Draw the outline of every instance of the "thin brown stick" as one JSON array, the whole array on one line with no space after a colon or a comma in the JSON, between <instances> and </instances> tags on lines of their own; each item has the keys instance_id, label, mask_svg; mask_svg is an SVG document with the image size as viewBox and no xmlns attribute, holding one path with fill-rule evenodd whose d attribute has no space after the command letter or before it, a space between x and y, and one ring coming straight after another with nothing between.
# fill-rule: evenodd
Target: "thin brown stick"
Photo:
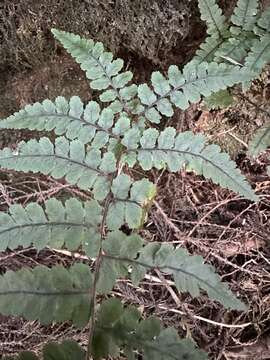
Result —
<instances>
[{"instance_id":1,"label":"thin brown stick","mask_svg":"<svg viewBox=\"0 0 270 360\"><path fill-rule=\"evenodd\" d=\"M255 102L251 100L246 96L244 94L240 93L237 92L236 95L238 96L249 103L250 104L255 107L255 109L265 114L269 117L270 117L270 112L266 110L259 105L255 103Z\"/></svg>"},{"instance_id":2,"label":"thin brown stick","mask_svg":"<svg viewBox=\"0 0 270 360\"><path fill-rule=\"evenodd\" d=\"M175 303L179 308L181 304L179 297L173 289L170 285L167 280L163 275L157 268L155 271L160 279L162 284L164 285L171 295Z\"/></svg>"},{"instance_id":3,"label":"thin brown stick","mask_svg":"<svg viewBox=\"0 0 270 360\"><path fill-rule=\"evenodd\" d=\"M184 241L179 241L179 247L183 242L188 242L194 244L195 246L199 246L205 250L208 251L210 256L212 256L218 260L228 265L229 265L238 271L241 271L249 274L250 275L254 275L260 277L262 277L262 275L246 269L242 265L241 267L237 265L217 254L216 254L212 251L209 252L209 249L210 248L198 243L197 238L195 242L190 235L186 235L181 233L181 232L175 224L169 218L164 211L157 202L154 202L154 204L159 211L160 213L163 217L168 226L178 235L184 236ZM199 225L204 218L208 216L210 212L208 212L201 220L198 224ZM224 203L231 201L236 199L227 199L229 200ZM215 208L219 207L219 203Z\"/></svg>"},{"instance_id":4,"label":"thin brown stick","mask_svg":"<svg viewBox=\"0 0 270 360\"><path fill-rule=\"evenodd\" d=\"M222 201L221 201L215 206L208 211L199 221L192 229L189 233L188 236L189 237L191 237L195 230L203 223L205 219L220 207L224 205L229 203L230 202L234 201L239 197L234 197L236 198L229 199Z\"/></svg>"},{"instance_id":5,"label":"thin brown stick","mask_svg":"<svg viewBox=\"0 0 270 360\"><path fill-rule=\"evenodd\" d=\"M106 197L104 203L104 210L100 227L100 246L97 258L96 263L94 274L94 278L92 290L90 293L90 316L88 338L88 344L86 354L86 360L89 360L92 350L92 345L94 329L95 325L96 307L97 283L98 283L100 270L104 254L103 255L103 250L102 243L106 236L106 219L110 205L113 200L113 195L111 190ZM117 157L116 171L112 175L110 179L110 190L112 185L113 181L120 173L122 169L120 161L122 155L120 151Z\"/></svg>"},{"instance_id":6,"label":"thin brown stick","mask_svg":"<svg viewBox=\"0 0 270 360\"><path fill-rule=\"evenodd\" d=\"M103 257L103 253L102 242L104 240L105 234L106 217L107 217L109 206L112 200L112 196L110 192L106 197L105 202L104 211L101 223L100 232L101 235L99 252L96 260L96 264L94 273L94 277L93 286L90 293L90 319L88 337L88 344L86 354L86 360L89 360L90 358L92 348L92 344L94 329L95 322L96 306L96 299L97 285L101 266Z\"/></svg>"}]
</instances>

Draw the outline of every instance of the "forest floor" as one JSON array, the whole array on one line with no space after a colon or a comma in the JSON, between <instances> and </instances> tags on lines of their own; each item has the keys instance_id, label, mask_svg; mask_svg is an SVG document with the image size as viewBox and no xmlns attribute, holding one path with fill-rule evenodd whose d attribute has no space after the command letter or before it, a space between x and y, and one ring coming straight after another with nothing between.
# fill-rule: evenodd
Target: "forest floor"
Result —
<instances>
[{"instance_id":1,"label":"forest floor","mask_svg":"<svg viewBox=\"0 0 270 360\"><path fill-rule=\"evenodd\" d=\"M149 241L169 242L187 248L191 254L199 254L216 268L223 280L228 282L231 288L249 307L248 312L227 311L220 305L209 300L205 294L195 299L186 294L176 295L173 286L162 281L158 272L154 272L136 288L128 281L119 280L113 292L125 302L134 304L147 314L155 314L167 325L175 326L181 336L192 338L197 345L209 353L212 360L270 359L270 179L266 172L266 167L269 163L269 150L254 160L247 156L247 144L255 129L270 118L270 72L267 68L247 93L242 94L240 89L235 89L235 104L227 109L208 111L203 103L191 106L187 111L177 111L168 124L180 131L190 130L205 133L211 141L219 143L234 159L260 197L260 203L251 203L199 176L183 171L176 174L154 171L149 172L149 178L158 185L158 194L142 234ZM3 85L0 91L1 100L0 119L27 104L61 95L68 97L78 94L85 101L93 98L83 73L70 57L60 51L38 66L24 71L1 71L0 80ZM14 354L24 349L38 351L46 341L72 337L82 343L86 342L86 331L72 328L69 323L42 326L36 321L29 322L20 318L0 316L0 354ZM43 202L54 195L60 198L71 196L86 199L90 195L73 187L44 176L24 175L0 170L0 210L5 211L9 205L19 202L23 204L33 201ZM31 248L0 253L0 273L28 266L62 264L67 266L79 260L74 254L45 250L38 253ZM137 58L134 54L127 65L136 75L137 82L149 79L151 72L158 66ZM0 146L15 146L20 141L29 138L32 132L16 131L8 133L1 131L0 136ZM195 39L193 49L200 43Z\"/></svg>"}]
</instances>

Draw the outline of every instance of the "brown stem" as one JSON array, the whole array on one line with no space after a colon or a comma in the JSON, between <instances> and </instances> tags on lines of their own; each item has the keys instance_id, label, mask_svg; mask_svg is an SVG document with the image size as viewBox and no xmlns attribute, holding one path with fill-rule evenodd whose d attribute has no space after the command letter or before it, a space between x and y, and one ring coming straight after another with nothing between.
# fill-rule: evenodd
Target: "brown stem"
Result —
<instances>
[{"instance_id":1,"label":"brown stem","mask_svg":"<svg viewBox=\"0 0 270 360\"><path fill-rule=\"evenodd\" d=\"M106 219L110 203L112 202L112 196L111 191L107 196L105 200L104 212L103 215L101 223L100 232L101 235L99 252L96 260L96 264L94 273L94 277L93 286L91 290L90 299L90 319L88 337L88 343L86 355L86 360L89 360L90 358L92 348L92 344L95 322L96 306L96 299L97 285L101 266L103 257L103 253L102 242L104 240L105 236L105 229Z\"/></svg>"},{"instance_id":2,"label":"brown stem","mask_svg":"<svg viewBox=\"0 0 270 360\"><path fill-rule=\"evenodd\" d=\"M88 339L88 343L85 360L89 360L92 350L92 343L95 324L96 308L96 299L97 285L101 266L103 257L104 256L103 251L102 243L105 238L106 234L105 227L106 229L106 219L108 212L110 204L113 202L114 198L112 192L110 191L105 199L104 206L104 210L101 222L100 229L100 235L101 233L100 242L100 246L98 254L96 261L96 266L95 266L93 286L90 295L90 315L89 326ZM122 153L120 152L117 157L117 163L116 168L117 168L116 172L111 175L110 182L110 188L111 188L113 180L119 175L118 171L120 164Z\"/></svg>"}]
</instances>

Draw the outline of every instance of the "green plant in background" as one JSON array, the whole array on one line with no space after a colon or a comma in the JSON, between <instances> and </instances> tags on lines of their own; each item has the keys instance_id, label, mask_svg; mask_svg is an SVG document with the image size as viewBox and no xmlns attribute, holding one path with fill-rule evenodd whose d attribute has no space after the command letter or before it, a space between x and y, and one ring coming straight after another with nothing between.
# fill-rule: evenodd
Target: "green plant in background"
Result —
<instances>
[{"instance_id":1,"label":"green plant in background","mask_svg":"<svg viewBox=\"0 0 270 360\"><path fill-rule=\"evenodd\" d=\"M266 124L257 130L254 135L249 144L249 154L251 157L255 157L259 155L260 153L264 151L269 147L270 147L270 124ZM270 166L268 166L267 169L268 174L270 175Z\"/></svg>"},{"instance_id":2,"label":"green plant in background","mask_svg":"<svg viewBox=\"0 0 270 360\"><path fill-rule=\"evenodd\" d=\"M244 91L249 88L252 79L259 77L265 65L270 62L270 7L260 14L258 0L238 0L232 16L227 20L215 0L199 0L199 7L201 14L201 18L206 22L208 35L205 41L197 52L194 61L199 64L205 61L209 62L214 61L220 63L225 62L233 64L237 64L249 70L253 73L253 77L247 82L242 83ZM270 121L262 127L258 129L249 145L249 155L256 156L270 146ZM212 94L203 100L209 109L218 108L225 108L233 104L233 97L227 89ZM267 171L270 173L270 166Z\"/></svg>"},{"instance_id":3,"label":"green plant in background","mask_svg":"<svg viewBox=\"0 0 270 360\"><path fill-rule=\"evenodd\" d=\"M103 45L63 31L53 30L54 35L84 70L93 90L100 92L99 102L91 101L85 106L77 95L68 100L60 96L54 101L47 100L31 105L0 122L0 129L25 129L54 132L55 140L45 137L20 143L16 151L6 148L0 151L0 168L45 174L73 185L92 194L92 200L84 202L74 198L68 199L64 202L51 198L42 205L30 203L25 207L19 204L9 206L8 212L0 214L0 251L33 245L38 251L45 248L79 250L95 261L94 272L88 265L78 262L67 269L62 266L26 268L16 271L8 271L0 277L0 310L1 314L22 316L30 320L38 319L43 325L67 320L79 327L89 326L88 346L85 350L74 341L66 341L61 344L51 343L44 345L43 359L48 360L56 359L61 360L118 357L120 353L129 359L135 359L142 353L144 359L207 359L206 354L195 347L191 340L179 338L175 328L163 328L156 317L145 319L134 306L124 306L118 299L108 296L118 278L128 278L137 285L149 270L156 269L173 277L177 290L187 292L197 297L203 289L211 299L218 301L228 309L245 310L245 305L236 298L210 265L206 264L201 256L190 256L186 250L163 243L145 241L138 232L145 222L157 190L154 184L148 180L146 171L155 168L176 172L184 167L255 202L259 199L232 160L215 145L209 145L203 135L195 135L190 131L179 133L172 127L162 127L161 120L172 116L176 107L184 110L192 103L198 102L201 98L238 83L246 83L256 76L249 67L213 62L189 62L182 71L176 66L170 66L166 75L153 71L150 84L131 85L132 75L131 71L122 71L124 65L122 59L114 59L112 54L104 50ZM31 352L22 352L17 358L27 360L38 358ZM145 177L133 179L133 167L144 170ZM97 303L97 295L107 295L107 299ZM212 24L207 32L212 33ZM223 32L222 22L219 31Z\"/></svg>"},{"instance_id":4,"label":"green plant in background","mask_svg":"<svg viewBox=\"0 0 270 360\"><path fill-rule=\"evenodd\" d=\"M246 68L253 72L253 80L260 75L264 67L270 60L270 8L266 9L263 13L259 13L259 4L258 0L238 0L232 16L228 19L223 15L215 0L199 0L199 7L201 14L201 18L206 22L208 35L204 43L202 43L196 54L194 61L199 64L204 61L209 62L214 61L220 63L224 62L241 66ZM232 103L233 99L228 92L229 91L213 94L208 98L205 99L206 104L211 108L225 107ZM247 89L251 82L243 82L244 88Z\"/></svg>"},{"instance_id":5,"label":"green plant in background","mask_svg":"<svg viewBox=\"0 0 270 360\"><path fill-rule=\"evenodd\" d=\"M199 63L205 61L228 62L228 63L241 65L246 67L253 71L255 77L259 76L263 68L270 60L270 9L265 10L262 14L259 14L258 0L238 0L233 13L230 19L226 19L221 10L218 6L215 0L199 0L199 7L201 14L201 18L206 22L208 35L205 41L197 52L194 60Z\"/></svg>"}]
</instances>

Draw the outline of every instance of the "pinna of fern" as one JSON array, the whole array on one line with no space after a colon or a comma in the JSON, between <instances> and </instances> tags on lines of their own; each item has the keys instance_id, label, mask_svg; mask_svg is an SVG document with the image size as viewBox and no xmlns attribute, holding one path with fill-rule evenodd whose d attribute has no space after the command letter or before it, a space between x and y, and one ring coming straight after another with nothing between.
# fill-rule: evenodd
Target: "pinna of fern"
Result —
<instances>
[{"instance_id":1,"label":"pinna of fern","mask_svg":"<svg viewBox=\"0 0 270 360\"><path fill-rule=\"evenodd\" d=\"M222 11L215 0L199 0L199 7L201 14L201 18L206 22L207 30L209 35L201 45L199 50L196 53L195 60L199 63L203 61L211 62L209 61L236 63L242 64L256 37L253 31L257 18L258 8L258 0L238 0L231 17L227 19L222 15Z\"/></svg>"},{"instance_id":2,"label":"pinna of fern","mask_svg":"<svg viewBox=\"0 0 270 360\"><path fill-rule=\"evenodd\" d=\"M265 124L265 125L257 130L254 136L251 140L249 144L249 155L253 156L254 157L258 156L261 152L265 151L270 145L270 126L269 124Z\"/></svg>"},{"instance_id":3,"label":"pinna of fern","mask_svg":"<svg viewBox=\"0 0 270 360\"><path fill-rule=\"evenodd\" d=\"M202 19L206 21L207 29L209 35L196 53L195 61L199 63L203 61L209 62L214 60L218 62L228 62L242 65L248 68L253 74L252 79L256 78L261 72L264 66L270 61L269 40L269 7L259 16L259 4L258 0L238 0L230 19L225 20L220 9L215 0L199 0L199 5ZM217 24L223 24L219 27Z\"/></svg>"},{"instance_id":4,"label":"pinna of fern","mask_svg":"<svg viewBox=\"0 0 270 360\"><path fill-rule=\"evenodd\" d=\"M264 151L269 147L270 147L270 127L269 123L267 123L256 131L254 135L249 144L249 154L252 158L257 156ZM268 175L270 175L270 165L269 167L268 165L267 170Z\"/></svg>"},{"instance_id":5,"label":"pinna of fern","mask_svg":"<svg viewBox=\"0 0 270 360\"><path fill-rule=\"evenodd\" d=\"M270 25L270 7L261 12L258 0L238 0L231 17L227 19L222 15L222 11L215 0L199 0L199 8L201 13L201 17L206 23L208 36L197 51L193 61L199 65L204 61L208 62L227 63L241 66L247 69L250 75L250 79L243 82L243 90L247 90L251 86L251 81L259 77L265 65L270 62L270 47L269 43ZM221 90L210 96L205 98L205 103L209 109L215 109L227 107L233 105L233 98L228 91Z\"/></svg>"}]
</instances>

